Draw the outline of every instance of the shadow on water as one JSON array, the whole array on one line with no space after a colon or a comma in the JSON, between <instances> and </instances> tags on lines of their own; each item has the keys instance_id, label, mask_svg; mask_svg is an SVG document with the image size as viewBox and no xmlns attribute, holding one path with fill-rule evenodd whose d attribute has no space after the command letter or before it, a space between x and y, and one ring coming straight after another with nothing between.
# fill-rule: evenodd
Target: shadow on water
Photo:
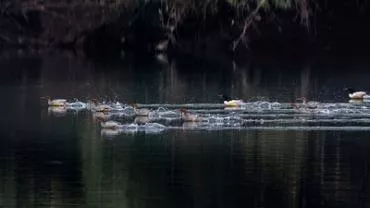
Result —
<instances>
[{"instance_id":1,"label":"shadow on water","mask_svg":"<svg viewBox=\"0 0 370 208\"><path fill-rule=\"evenodd\" d=\"M219 102L217 95L221 92L247 100L265 99L282 102L289 102L300 96L322 101L342 101L346 96L341 89L350 86L362 89L368 89L368 67L370 63L363 59L349 61L345 59L338 60L332 57L311 58L302 62L286 59L282 60L275 58L246 58L245 64L239 65L232 61L225 63L225 61L195 59L188 56L173 58L168 58L163 54L154 56L131 54L123 54L120 59L94 61L65 52L52 52L39 55L33 55L14 53L10 53L0 56L0 66L2 70L1 83L2 87L13 87L19 90L28 91L33 90L41 96L46 95L53 97L58 97L86 99L94 97L119 97L122 101L144 103L162 103Z\"/></svg>"},{"instance_id":2,"label":"shadow on water","mask_svg":"<svg viewBox=\"0 0 370 208\"><path fill-rule=\"evenodd\" d=\"M0 120L0 207L69 207L73 206L90 207L307 207L365 207L369 205L369 178L368 171L369 145L367 132L323 131L271 131L255 130L193 131L171 130L161 134L123 134L109 140L101 137L99 129L89 116L85 114L56 117L46 115L39 98L45 96L86 99L96 97L119 97L123 102L156 103L178 103L219 102L217 95L221 91L247 100L262 99L287 103L300 95L323 101L337 101L346 102L346 97L341 90L348 85L369 89L367 68L370 64L365 61L350 62L318 59L304 63L293 63L276 60L251 60L242 67L232 63L227 65L190 59L178 59L166 60L162 57L130 58L130 54L112 64L101 62L96 63L67 53L49 53L42 55L6 55L0 57L0 67L3 73L0 79L0 95L4 98L0 105L3 110Z\"/></svg>"}]
</instances>

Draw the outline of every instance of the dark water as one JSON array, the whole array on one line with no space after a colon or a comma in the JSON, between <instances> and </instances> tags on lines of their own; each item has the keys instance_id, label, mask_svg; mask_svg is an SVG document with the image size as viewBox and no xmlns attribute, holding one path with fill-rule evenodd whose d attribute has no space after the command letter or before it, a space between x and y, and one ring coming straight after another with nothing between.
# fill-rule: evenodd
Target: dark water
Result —
<instances>
[{"instance_id":1,"label":"dark water","mask_svg":"<svg viewBox=\"0 0 370 208\"><path fill-rule=\"evenodd\" d=\"M219 102L216 95L221 91L248 100L264 100L288 102L300 95L325 102L347 102L346 96L342 91L342 87L351 86L369 89L369 62L358 60L354 61L326 59L303 63L268 60L250 61L246 66L185 59L163 63L151 58L129 57L121 60L95 63L69 54L60 53L40 56L19 54L3 55L0 60L2 75L0 79L1 110L0 153L0 207L275 207L368 207L370 203L370 176L368 172L368 163L370 144L368 131L354 131L256 130L241 130L193 131L173 129L157 134L136 133L119 135L113 138L102 137L98 124L93 121L90 114L86 113L57 116L49 115L40 100L40 96L86 99L96 97L116 97L125 102L152 103L212 103Z\"/></svg>"}]
</instances>

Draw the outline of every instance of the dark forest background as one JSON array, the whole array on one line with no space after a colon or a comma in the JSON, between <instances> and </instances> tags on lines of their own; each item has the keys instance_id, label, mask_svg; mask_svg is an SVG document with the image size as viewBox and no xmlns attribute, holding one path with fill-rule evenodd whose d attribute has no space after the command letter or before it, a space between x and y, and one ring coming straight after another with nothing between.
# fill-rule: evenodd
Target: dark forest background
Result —
<instances>
[{"instance_id":1,"label":"dark forest background","mask_svg":"<svg viewBox=\"0 0 370 208\"><path fill-rule=\"evenodd\" d=\"M314 53L318 51L354 53L369 51L369 2L364 0L210 0L57 0L1 0L0 5L0 48L29 48L38 49L51 48L81 50L88 54L109 54L124 50L144 52L165 51L169 53L190 53L195 54L207 51L221 51L232 56L249 52L272 53L288 52L292 54L304 54Z\"/></svg>"}]
</instances>

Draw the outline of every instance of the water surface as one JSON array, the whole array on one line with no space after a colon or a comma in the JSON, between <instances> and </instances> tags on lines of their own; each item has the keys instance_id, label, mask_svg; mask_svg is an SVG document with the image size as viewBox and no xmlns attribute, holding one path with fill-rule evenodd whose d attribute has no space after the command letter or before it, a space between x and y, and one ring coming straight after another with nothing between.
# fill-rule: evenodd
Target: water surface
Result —
<instances>
[{"instance_id":1,"label":"water surface","mask_svg":"<svg viewBox=\"0 0 370 208\"><path fill-rule=\"evenodd\" d=\"M356 62L337 62L326 59L308 63L291 63L271 61L251 61L245 66L236 66L196 60L171 60L167 63L153 58L127 57L114 62L96 62L64 53L51 53L47 55L12 54L1 56L0 65L3 75L0 79L0 94L3 100L0 105L3 110L0 121L0 207L275 207L369 207L369 187L368 160L369 156L368 123L364 120L351 123L346 120L317 123L305 122L302 128L284 128L285 124L279 124L280 128L253 128L248 124L241 128L196 129L191 124L175 123L176 127L157 133L136 132L119 134L113 137L102 134L100 126L93 118L91 112L68 113L64 115L49 114L40 96L48 96L85 100L97 97L101 99L115 98L127 103L166 105L207 103L216 104L220 102L216 94L224 92L251 102L262 101L289 103L297 97L303 96L326 103L347 103L347 98L341 89L347 85L370 89L368 82L369 73L365 70L370 64L360 60ZM314 121L330 117L308 117ZM252 112L258 120L264 114ZM244 112L246 119L251 119L251 113ZM366 119L365 113L358 118L351 119ZM265 123L256 127L271 126ZM312 128L329 126L332 128Z\"/></svg>"}]
</instances>

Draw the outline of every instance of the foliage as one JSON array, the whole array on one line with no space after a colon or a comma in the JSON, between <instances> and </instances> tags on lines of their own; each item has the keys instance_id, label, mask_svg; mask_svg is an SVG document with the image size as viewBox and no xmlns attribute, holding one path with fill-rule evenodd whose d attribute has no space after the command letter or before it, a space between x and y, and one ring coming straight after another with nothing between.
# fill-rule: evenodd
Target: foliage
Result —
<instances>
[{"instance_id":1,"label":"foliage","mask_svg":"<svg viewBox=\"0 0 370 208\"><path fill-rule=\"evenodd\" d=\"M24 40L36 40L37 43L44 42L48 44L64 42L77 42L85 35L103 26L119 20L123 15L126 23L122 22L122 25L133 25L139 15L143 15L150 19L153 15L146 13L144 8L150 5L158 5L158 25L164 32L168 39L174 44L176 43L176 34L177 30L187 18L194 16L198 18L202 16L202 21L207 21L207 17L220 15L218 13L226 7L233 11L226 16L220 17L226 19L231 19L230 26L238 28L240 34L235 38L232 49L234 49L241 43L246 43L246 36L251 25L261 20L264 14L278 10L288 10L297 11L301 18L301 22L308 27L309 11L309 0L72 0L2 0L0 3L0 41L15 41L19 43L24 42ZM40 29L35 31L35 21ZM35 12L37 17L31 17ZM16 37L11 33L17 33Z\"/></svg>"},{"instance_id":2,"label":"foliage","mask_svg":"<svg viewBox=\"0 0 370 208\"><path fill-rule=\"evenodd\" d=\"M284 10L282 11L291 10L296 11L301 18L301 23L308 28L309 26L309 7L308 0L224 0L234 12L235 16L225 17L223 18L231 18L232 20L230 24L239 28L241 34L233 41L232 48L234 51L240 43L247 43L246 37L248 33L248 29L257 21L260 21L262 17L262 13L267 14L276 10ZM201 13L205 18L208 15L217 15L218 11L224 8L226 4L220 4L223 0L206 0L202 1L194 0L162 0L163 5L164 4L169 17L168 23L163 25L169 32L171 39L173 39L173 33L181 22L188 16L192 14L197 14ZM170 21L173 24L168 24ZM160 12L161 16L162 12Z\"/></svg>"}]
</instances>

